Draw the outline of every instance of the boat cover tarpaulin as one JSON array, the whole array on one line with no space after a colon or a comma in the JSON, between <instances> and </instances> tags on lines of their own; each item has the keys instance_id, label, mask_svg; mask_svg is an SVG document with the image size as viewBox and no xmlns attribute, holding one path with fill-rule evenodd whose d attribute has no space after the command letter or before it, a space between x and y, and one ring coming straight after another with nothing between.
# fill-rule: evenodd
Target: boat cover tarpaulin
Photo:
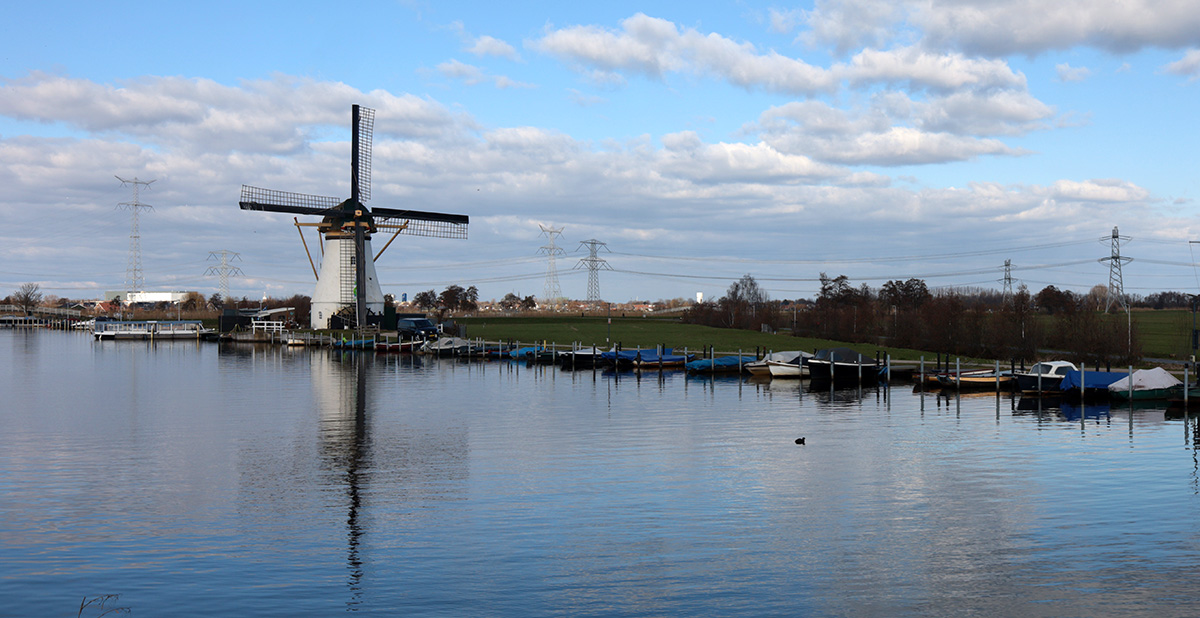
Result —
<instances>
[{"instance_id":1,"label":"boat cover tarpaulin","mask_svg":"<svg viewBox=\"0 0 1200 618\"><path fill-rule=\"evenodd\" d=\"M1083 389L1106 389L1110 384L1128 376L1128 372L1112 372L1090 371L1083 372L1077 371L1068 371L1064 377L1060 386L1060 390L1064 391L1081 388L1081 372L1085 376L1082 379L1087 381Z\"/></svg>"},{"instance_id":2,"label":"boat cover tarpaulin","mask_svg":"<svg viewBox=\"0 0 1200 618\"><path fill-rule=\"evenodd\" d=\"M640 350L634 360L643 363L656 363L660 362L667 363L675 363L684 362L688 359L683 355L678 355L672 354L673 350L670 348L665 348L663 354L659 355L655 349Z\"/></svg>"},{"instance_id":3,"label":"boat cover tarpaulin","mask_svg":"<svg viewBox=\"0 0 1200 618\"><path fill-rule=\"evenodd\" d=\"M723 356L714 358L694 360L686 363L685 367L688 371L697 372L724 371L734 371L738 370L739 366L743 367L748 364L755 361L755 357L751 356Z\"/></svg>"},{"instance_id":4,"label":"boat cover tarpaulin","mask_svg":"<svg viewBox=\"0 0 1200 618\"><path fill-rule=\"evenodd\" d=\"M631 363L640 360L643 362L648 362L652 359L655 363L658 359L657 348L649 348L647 349L641 349L613 351L603 352L601 355L603 359L622 363ZM673 351L672 347L663 349L664 356L671 355Z\"/></svg>"},{"instance_id":5,"label":"boat cover tarpaulin","mask_svg":"<svg viewBox=\"0 0 1200 618\"><path fill-rule=\"evenodd\" d=\"M814 354L803 351L783 351L769 354L764 356L763 361L772 361L786 363L797 364L806 358L812 358Z\"/></svg>"},{"instance_id":6,"label":"boat cover tarpaulin","mask_svg":"<svg viewBox=\"0 0 1200 618\"><path fill-rule=\"evenodd\" d=\"M539 346L532 346L530 347L524 347L513 350L510 351L510 356L515 359L519 359L530 358L543 351L543 348Z\"/></svg>"},{"instance_id":7,"label":"boat cover tarpaulin","mask_svg":"<svg viewBox=\"0 0 1200 618\"><path fill-rule=\"evenodd\" d=\"M1130 390L1130 378L1132 378L1133 391L1141 391L1167 389L1182 385L1181 381L1161 367L1136 371L1130 376L1126 376L1108 385L1109 391L1126 392Z\"/></svg>"},{"instance_id":8,"label":"boat cover tarpaulin","mask_svg":"<svg viewBox=\"0 0 1200 618\"><path fill-rule=\"evenodd\" d=\"M818 351L813 358L820 360L830 361L838 363L849 364L874 365L876 360L865 356L849 348L842 347L838 348L823 349Z\"/></svg>"}]
</instances>

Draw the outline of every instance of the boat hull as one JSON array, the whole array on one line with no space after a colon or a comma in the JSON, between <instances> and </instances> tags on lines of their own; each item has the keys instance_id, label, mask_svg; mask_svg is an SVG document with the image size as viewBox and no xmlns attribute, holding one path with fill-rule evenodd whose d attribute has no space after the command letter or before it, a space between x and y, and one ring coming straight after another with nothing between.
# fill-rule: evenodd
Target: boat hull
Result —
<instances>
[{"instance_id":1,"label":"boat hull","mask_svg":"<svg viewBox=\"0 0 1200 618\"><path fill-rule=\"evenodd\" d=\"M774 361L767 361L767 368L769 375L773 378L801 378L809 375L806 364L796 363L789 363Z\"/></svg>"},{"instance_id":2,"label":"boat hull","mask_svg":"<svg viewBox=\"0 0 1200 618\"><path fill-rule=\"evenodd\" d=\"M1030 392L1034 393L1039 392L1039 384L1037 375L1025 374L1018 374L1015 376L1017 383L1017 388L1023 392ZM1059 392L1062 380L1062 376L1047 375L1042 375L1041 378L1040 392Z\"/></svg>"},{"instance_id":3,"label":"boat hull","mask_svg":"<svg viewBox=\"0 0 1200 618\"><path fill-rule=\"evenodd\" d=\"M814 358L807 361L810 378L814 380L822 380L840 382L861 382L866 384L879 382L881 367L875 364L866 364L835 362L831 362L827 360Z\"/></svg>"}]
</instances>

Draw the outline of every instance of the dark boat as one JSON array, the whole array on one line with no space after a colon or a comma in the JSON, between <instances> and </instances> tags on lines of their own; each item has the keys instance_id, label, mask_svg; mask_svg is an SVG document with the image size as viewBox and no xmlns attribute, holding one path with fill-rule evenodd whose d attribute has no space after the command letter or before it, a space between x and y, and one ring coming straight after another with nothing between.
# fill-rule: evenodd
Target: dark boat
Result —
<instances>
[{"instance_id":1,"label":"dark boat","mask_svg":"<svg viewBox=\"0 0 1200 618\"><path fill-rule=\"evenodd\" d=\"M875 360L848 348L831 348L818 351L814 357L807 359L807 363L811 379L821 381L850 382L861 382L867 384L873 384L880 380L885 369Z\"/></svg>"},{"instance_id":2,"label":"dark boat","mask_svg":"<svg viewBox=\"0 0 1200 618\"><path fill-rule=\"evenodd\" d=\"M1013 374L1017 382L1017 387L1021 392L1030 393L1044 392L1049 393L1059 393L1063 377L1070 371L1077 371L1077 367L1072 363L1065 361L1046 361L1035 364L1028 372L1019 372ZM1040 392L1039 389L1039 376L1040 378Z\"/></svg>"}]
</instances>

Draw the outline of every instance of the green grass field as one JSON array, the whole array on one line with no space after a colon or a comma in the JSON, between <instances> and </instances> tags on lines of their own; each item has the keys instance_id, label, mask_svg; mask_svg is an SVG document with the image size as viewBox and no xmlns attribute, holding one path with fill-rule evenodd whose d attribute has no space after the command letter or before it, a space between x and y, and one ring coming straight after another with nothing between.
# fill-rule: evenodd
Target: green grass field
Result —
<instances>
[{"instance_id":1,"label":"green grass field","mask_svg":"<svg viewBox=\"0 0 1200 618\"><path fill-rule=\"evenodd\" d=\"M1135 311L1131 313L1137 339L1141 344L1144 357L1167 358L1185 360L1191 355L1191 342L1190 335L1193 317L1191 310L1180 310Z\"/></svg>"},{"instance_id":2,"label":"green grass field","mask_svg":"<svg viewBox=\"0 0 1200 618\"><path fill-rule=\"evenodd\" d=\"M846 344L829 340L684 324L674 320L643 318L612 318L611 327L604 317L535 317L458 318L454 321L466 325L467 337L494 341L544 342L567 346L574 342L606 348L618 342L626 349L654 347L661 344L682 353L685 348L690 352L703 350L711 345L718 354L736 353L739 349L751 354L757 348L761 351L807 350L841 346ZM889 354L896 360L918 360L923 353L918 351L856 344L850 346L867 355L873 355L876 349Z\"/></svg>"},{"instance_id":3,"label":"green grass field","mask_svg":"<svg viewBox=\"0 0 1200 618\"><path fill-rule=\"evenodd\" d=\"M758 350L814 350L845 345L868 355L874 355L875 350L891 355L894 360L933 359L934 353L910 349L879 347L863 344L848 344L829 340L684 324L673 319L629 318L613 317L610 325L604 317L541 316L537 317L501 317L457 318L456 322L466 325L467 337L496 341L544 342L567 346L574 342L606 348L618 342L625 348L651 348L661 344L679 350L699 351L711 346L719 353L752 352ZM1186 310L1162 310L1158 311L1133 311L1132 320L1145 357L1185 360L1190 356L1191 312Z\"/></svg>"}]
</instances>

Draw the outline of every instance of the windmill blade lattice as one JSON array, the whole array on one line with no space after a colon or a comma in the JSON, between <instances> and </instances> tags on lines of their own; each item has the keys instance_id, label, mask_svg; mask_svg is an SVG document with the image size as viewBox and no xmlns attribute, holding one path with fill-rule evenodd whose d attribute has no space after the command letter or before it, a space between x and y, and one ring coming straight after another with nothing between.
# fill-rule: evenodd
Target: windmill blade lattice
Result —
<instances>
[{"instance_id":1,"label":"windmill blade lattice","mask_svg":"<svg viewBox=\"0 0 1200 618\"><path fill-rule=\"evenodd\" d=\"M373 128L375 110L370 108L355 106L355 110L357 117L357 123L353 137L355 141L353 147L356 151L355 155L358 190L358 198L361 203L371 200L371 180L372 158Z\"/></svg>"},{"instance_id":2,"label":"windmill blade lattice","mask_svg":"<svg viewBox=\"0 0 1200 618\"><path fill-rule=\"evenodd\" d=\"M241 194L240 205L241 209L321 216L332 214L342 201L338 198L288 192L243 185Z\"/></svg>"},{"instance_id":3,"label":"windmill blade lattice","mask_svg":"<svg viewBox=\"0 0 1200 618\"><path fill-rule=\"evenodd\" d=\"M403 225L407 226L400 233L406 235L445 238L466 239L469 220L468 216L441 213L383 208L377 208L372 211L377 227L384 228Z\"/></svg>"}]
</instances>

